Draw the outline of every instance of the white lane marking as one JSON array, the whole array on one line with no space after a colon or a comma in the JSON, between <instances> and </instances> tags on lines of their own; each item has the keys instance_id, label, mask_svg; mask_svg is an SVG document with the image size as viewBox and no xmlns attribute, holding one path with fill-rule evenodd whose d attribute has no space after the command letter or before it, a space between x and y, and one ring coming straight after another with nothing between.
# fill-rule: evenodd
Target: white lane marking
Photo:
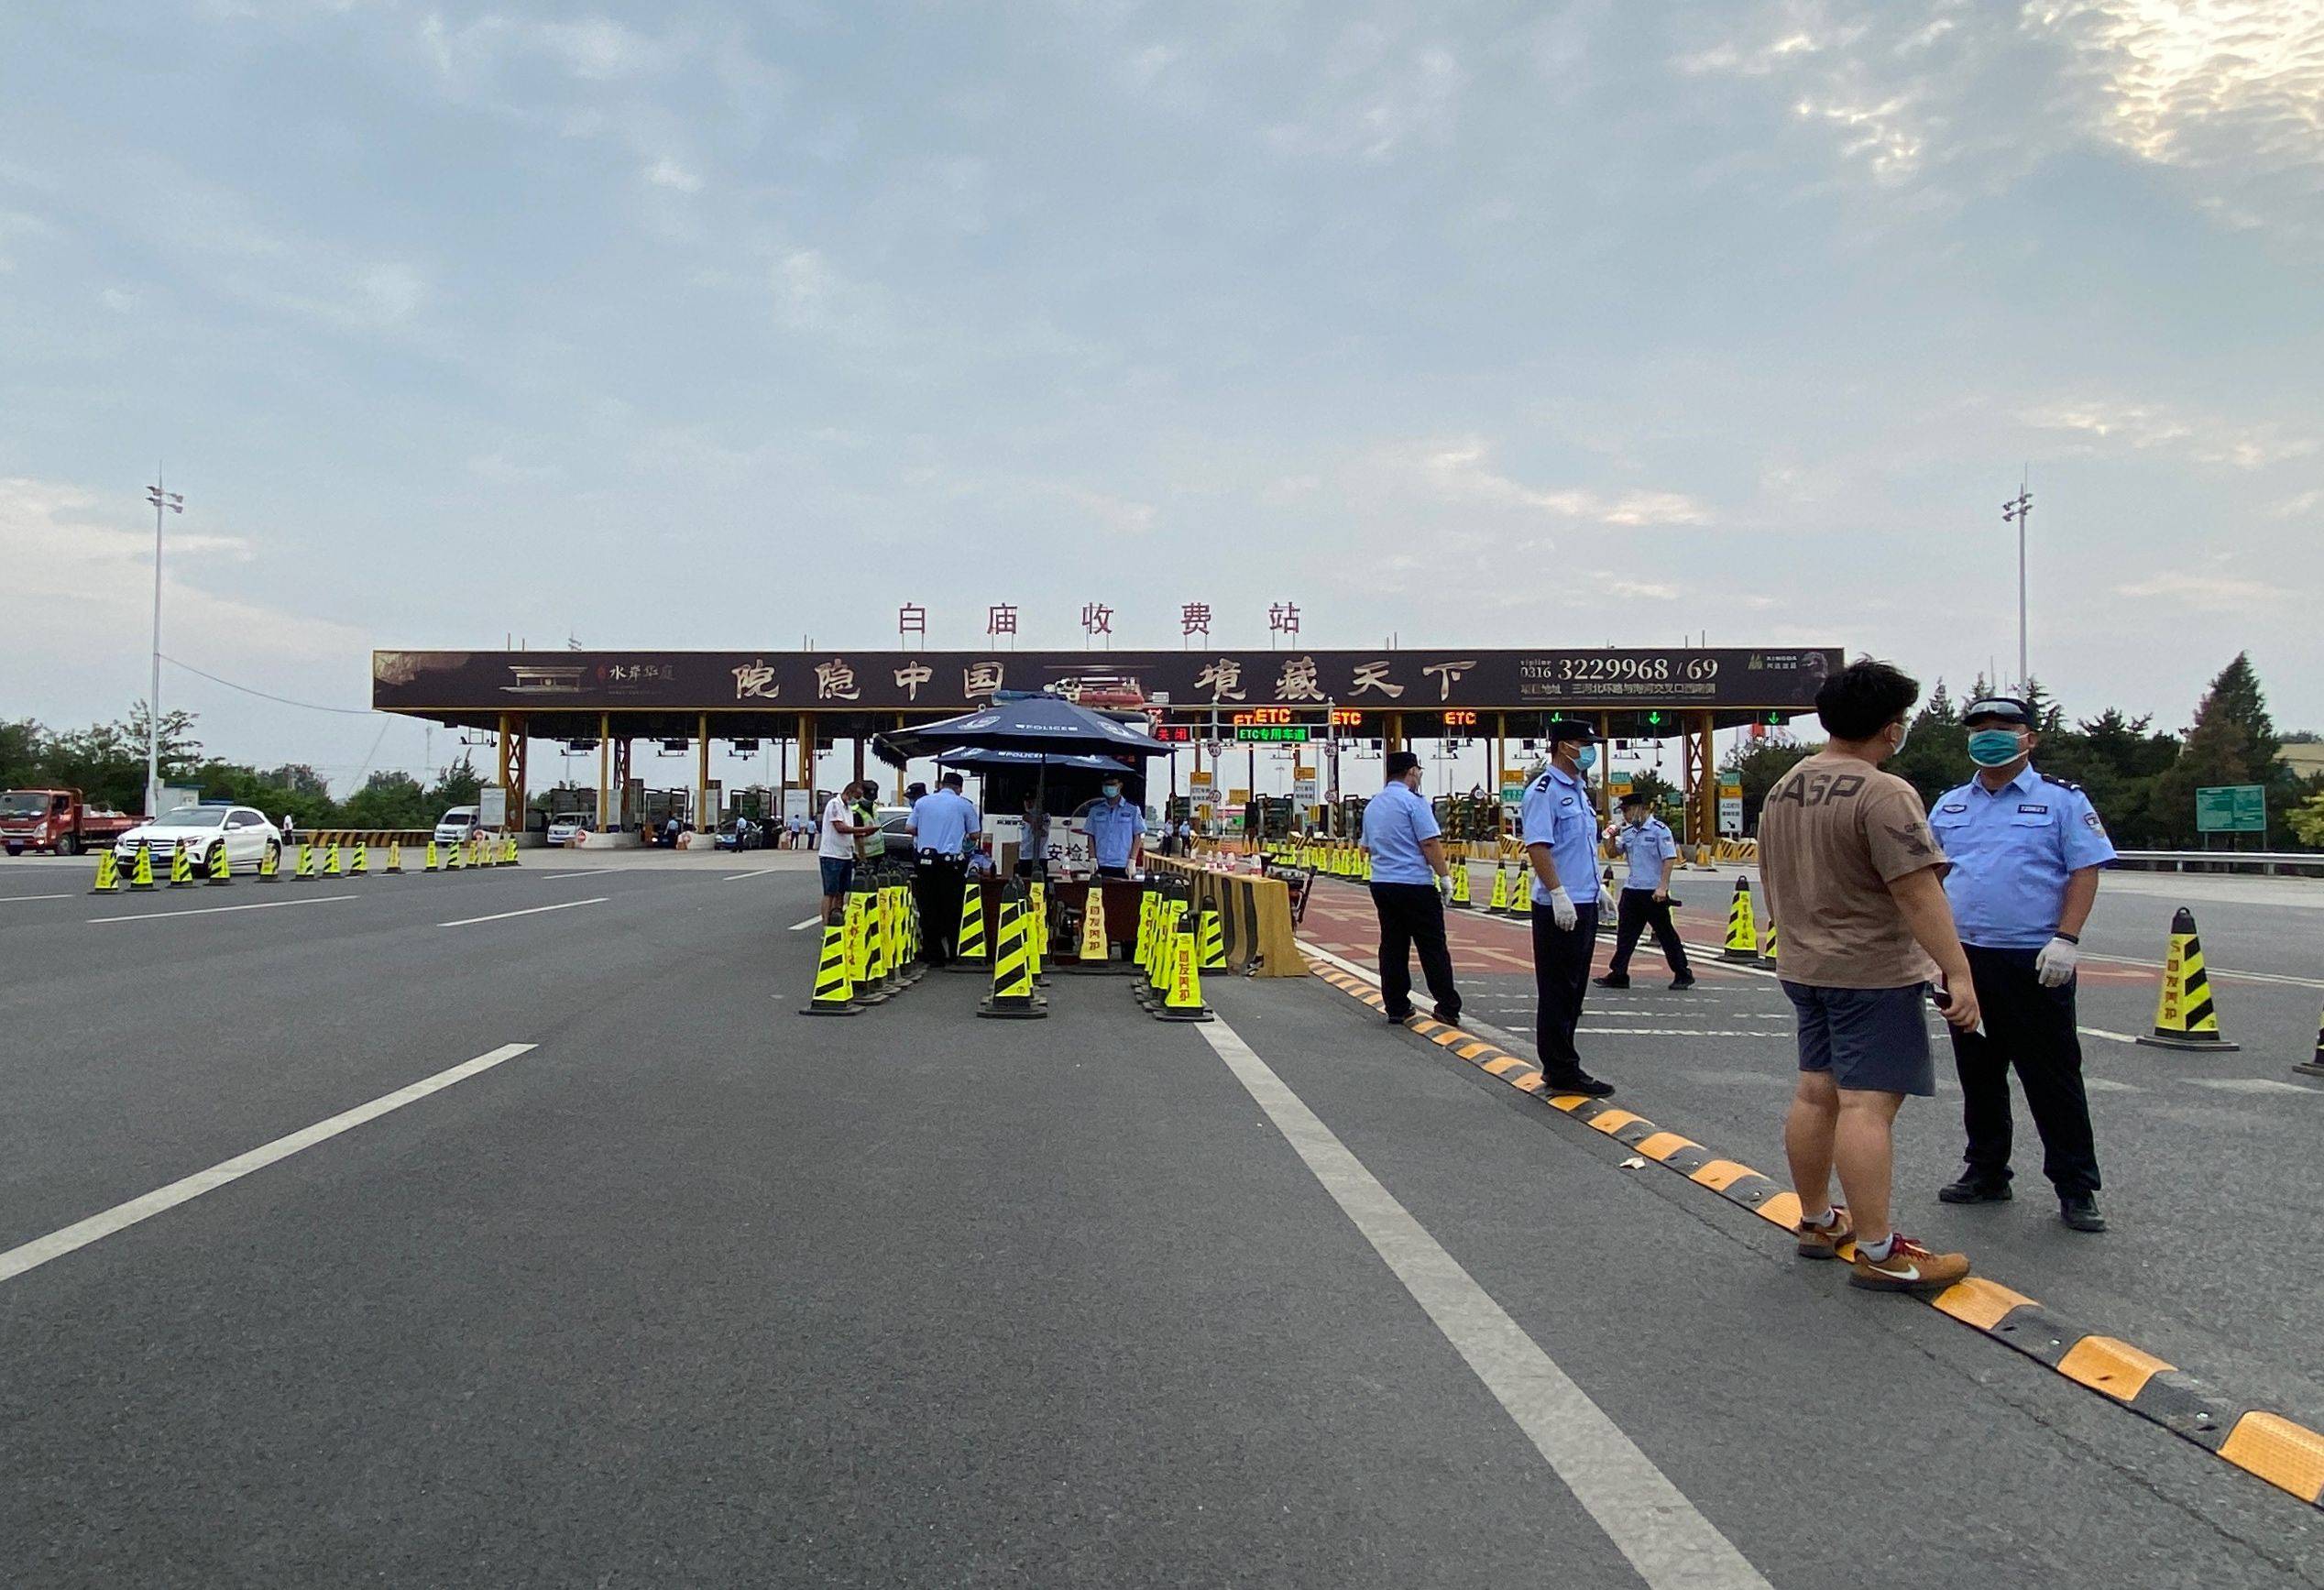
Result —
<instances>
[{"instance_id":1,"label":"white lane marking","mask_svg":"<svg viewBox=\"0 0 2324 1590\"><path fill-rule=\"evenodd\" d=\"M795 932L821 926L824 919L819 913L808 916L800 921L790 926L787 930Z\"/></svg>"},{"instance_id":2,"label":"white lane marking","mask_svg":"<svg viewBox=\"0 0 2324 1590\"><path fill-rule=\"evenodd\" d=\"M1742 1037L1767 1039L1783 1039L1792 1036L1790 1033L1750 1029L1711 1029L1633 1026L1577 1026L1576 1031L1578 1036L1667 1036Z\"/></svg>"},{"instance_id":3,"label":"white lane marking","mask_svg":"<svg viewBox=\"0 0 2324 1590\"><path fill-rule=\"evenodd\" d=\"M356 895L321 895L290 899L217 906L99 917L87 919L92 924L145 921L352 900Z\"/></svg>"},{"instance_id":4,"label":"white lane marking","mask_svg":"<svg viewBox=\"0 0 2324 1590\"><path fill-rule=\"evenodd\" d=\"M2214 1079L2184 1079L2196 1086L2225 1091L2251 1094L2274 1093L2292 1093L2316 1095L2319 1091L2302 1084L2294 1084L2268 1079L2246 1078L2218 1078Z\"/></svg>"},{"instance_id":5,"label":"white lane marking","mask_svg":"<svg viewBox=\"0 0 2324 1590\"><path fill-rule=\"evenodd\" d=\"M2137 1086L2105 1078L2086 1076L2083 1080L2085 1089L2090 1091L2113 1092L2136 1092L2142 1091Z\"/></svg>"},{"instance_id":6,"label":"white lane marking","mask_svg":"<svg viewBox=\"0 0 2324 1590\"><path fill-rule=\"evenodd\" d=\"M1377 988L1381 985L1378 974L1358 963L1347 959L1304 939L1298 939L1298 947L1310 958L1321 960ZM1460 1025L1463 1029L1493 1041L1513 1051L1528 1041L1503 1028L1477 1018L1470 1008L1464 1007ZM1524 1014L1525 1006L1511 1006L1518 1014Z\"/></svg>"},{"instance_id":7,"label":"white lane marking","mask_svg":"<svg viewBox=\"0 0 2324 1590\"><path fill-rule=\"evenodd\" d=\"M2206 968L2208 975L2213 978L2231 978L2242 981L2324 990L2324 980L2285 974L2239 970L2211 964L2207 958ZM2110 955L2091 954L2083 956L2084 960L2101 961L2151 970L2162 970L2165 965L2161 962Z\"/></svg>"},{"instance_id":8,"label":"white lane marking","mask_svg":"<svg viewBox=\"0 0 2324 1590\"><path fill-rule=\"evenodd\" d=\"M63 899L73 897L68 893L55 893L38 894L0 896L0 903L6 903L14 901L39 901Z\"/></svg>"},{"instance_id":9,"label":"white lane marking","mask_svg":"<svg viewBox=\"0 0 2324 1590\"><path fill-rule=\"evenodd\" d=\"M0 1283L212 1190L533 1049L533 1043L515 1043L503 1046L327 1119L281 1137L0 1255Z\"/></svg>"},{"instance_id":10,"label":"white lane marking","mask_svg":"<svg viewBox=\"0 0 2324 1590\"><path fill-rule=\"evenodd\" d=\"M2132 1035L2088 1026L2078 1026L2077 1030L2081 1035L2121 1043L2136 1044L2136 1037Z\"/></svg>"},{"instance_id":11,"label":"white lane marking","mask_svg":"<svg viewBox=\"0 0 2324 1590\"><path fill-rule=\"evenodd\" d=\"M554 871L544 870L537 872L533 874L545 880L561 881L565 879L610 873L616 869L608 867L565 871Z\"/></svg>"},{"instance_id":12,"label":"white lane marking","mask_svg":"<svg viewBox=\"0 0 2324 1590\"><path fill-rule=\"evenodd\" d=\"M440 923L438 927L454 927L578 907L605 902L610 897L594 897L581 901L561 903Z\"/></svg>"},{"instance_id":13,"label":"white lane marking","mask_svg":"<svg viewBox=\"0 0 2324 1590\"><path fill-rule=\"evenodd\" d=\"M769 867L754 869L722 876L721 882L741 881L777 875L781 870Z\"/></svg>"},{"instance_id":14,"label":"white lane marking","mask_svg":"<svg viewBox=\"0 0 2324 1590\"><path fill-rule=\"evenodd\" d=\"M1491 1297L1223 1020L1216 1020L1198 1029L1326 1190L1641 1577L1653 1590L1771 1590L1765 1578Z\"/></svg>"}]
</instances>

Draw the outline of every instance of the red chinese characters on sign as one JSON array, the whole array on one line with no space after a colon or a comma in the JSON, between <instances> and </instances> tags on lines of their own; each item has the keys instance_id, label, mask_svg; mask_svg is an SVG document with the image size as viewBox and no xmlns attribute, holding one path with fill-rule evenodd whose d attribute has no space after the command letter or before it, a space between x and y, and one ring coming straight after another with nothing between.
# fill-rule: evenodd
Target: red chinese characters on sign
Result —
<instances>
[{"instance_id":1,"label":"red chinese characters on sign","mask_svg":"<svg viewBox=\"0 0 2324 1590\"><path fill-rule=\"evenodd\" d=\"M1182 605L1181 615L1182 639L1200 634L1207 640L1210 636L1212 614L1210 606L1203 602L1192 602Z\"/></svg>"},{"instance_id":2,"label":"red chinese characters on sign","mask_svg":"<svg viewBox=\"0 0 2324 1590\"><path fill-rule=\"evenodd\" d=\"M915 603L905 603L898 609L898 628L900 640L916 635L925 640L926 613L924 607Z\"/></svg>"},{"instance_id":3,"label":"red chinese characters on sign","mask_svg":"<svg viewBox=\"0 0 2324 1590\"><path fill-rule=\"evenodd\" d=\"M1014 637L1018 632L1018 610L1014 604L992 605L988 610L987 636L992 639L1005 635Z\"/></svg>"},{"instance_id":4,"label":"red chinese characters on sign","mask_svg":"<svg viewBox=\"0 0 2324 1590\"><path fill-rule=\"evenodd\" d=\"M1295 603L1284 602L1271 605L1268 611L1269 628L1271 633L1296 639L1300 631L1300 610Z\"/></svg>"},{"instance_id":5,"label":"red chinese characters on sign","mask_svg":"<svg viewBox=\"0 0 2324 1590\"><path fill-rule=\"evenodd\" d=\"M1086 634L1092 638L1101 635L1111 636L1113 609L1102 603L1088 603L1083 607L1080 623Z\"/></svg>"}]
</instances>

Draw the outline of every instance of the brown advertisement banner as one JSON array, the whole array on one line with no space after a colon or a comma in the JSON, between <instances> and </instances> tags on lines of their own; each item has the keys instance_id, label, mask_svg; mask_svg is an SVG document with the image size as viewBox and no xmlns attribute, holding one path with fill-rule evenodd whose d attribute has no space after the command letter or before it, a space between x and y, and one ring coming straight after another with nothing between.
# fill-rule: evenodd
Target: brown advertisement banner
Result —
<instances>
[{"instance_id":1,"label":"brown advertisement banner","mask_svg":"<svg viewBox=\"0 0 2324 1590\"><path fill-rule=\"evenodd\" d=\"M1014 652L468 652L379 650L374 652L374 707L419 714L576 710L776 711L964 711L987 702L996 690L1057 689L1111 706L1142 701L1178 712L1266 707L1433 713L1447 710L1804 710L1842 654L1835 648L1442 650Z\"/></svg>"}]
</instances>

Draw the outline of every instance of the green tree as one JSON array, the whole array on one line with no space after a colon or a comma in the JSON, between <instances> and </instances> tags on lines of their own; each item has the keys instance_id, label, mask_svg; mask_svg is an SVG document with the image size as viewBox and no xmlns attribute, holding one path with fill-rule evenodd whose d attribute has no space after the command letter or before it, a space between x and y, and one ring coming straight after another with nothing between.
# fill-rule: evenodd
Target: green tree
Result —
<instances>
[{"instance_id":1,"label":"green tree","mask_svg":"<svg viewBox=\"0 0 2324 1590\"><path fill-rule=\"evenodd\" d=\"M2257 784L2269 786L2269 808L2277 814L2292 804L2288 797L2297 783L2275 760L2280 747L2248 657L2241 652L2214 680L2201 699L2179 757L2154 781L2154 819L2172 845L2191 845L2199 840L2195 823L2195 791L2202 787Z\"/></svg>"},{"instance_id":2,"label":"green tree","mask_svg":"<svg viewBox=\"0 0 2324 1590\"><path fill-rule=\"evenodd\" d=\"M2310 795L2301 804L2287 813L2287 822L2295 837L2303 844L2310 847L2324 848L2324 791Z\"/></svg>"},{"instance_id":3,"label":"green tree","mask_svg":"<svg viewBox=\"0 0 2324 1590\"><path fill-rule=\"evenodd\" d=\"M472 755L465 751L459 761L444 768L436 783L428 795L428 804L437 815L450 806L476 804L484 781L474 766Z\"/></svg>"},{"instance_id":4,"label":"green tree","mask_svg":"<svg viewBox=\"0 0 2324 1590\"><path fill-rule=\"evenodd\" d=\"M16 788L47 782L42 773L45 733L40 725L29 718L0 722L0 788Z\"/></svg>"},{"instance_id":5,"label":"green tree","mask_svg":"<svg viewBox=\"0 0 2324 1590\"><path fill-rule=\"evenodd\" d=\"M143 810L146 778L145 744L142 734L133 744L120 724L101 724L46 738L42 743L41 762L35 782L79 788L92 805L135 812Z\"/></svg>"},{"instance_id":6,"label":"green tree","mask_svg":"<svg viewBox=\"0 0 2324 1590\"><path fill-rule=\"evenodd\" d=\"M400 771L382 771L372 773L363 787L345 803L344 816L346 826L363 828L413 828L431 825L438 813L428 808L428 794L411 775Z\"/></svg>"},{"instance_id":7,"label":"green tree","mask_svg":"<svg viewBox=\"0 0 2324 1590\"><path fill-rule=\"evenodd\" d=\"M203 748L194 735L195 717L182 710L170 710L160 716L157 769L163 783L189 783L188 776L203 759ZM142 758L148 740L150 715L148 704L142 700L134 703L127 719L115 727Z\"/></svg>"},{"instance_id":8,"label":"green tree","mask_svg":"<svg viewBox=\"0 0 2324 1590\"><path fill-rule=\"evenodd\" d=\"M1780 777L1815 749L1784 739L1750 740L1725 759L1720 771L1735 776L1742 788L1744 833L1756 834L1758 818L1769 790Z\"/></svg>"}]
</instances>

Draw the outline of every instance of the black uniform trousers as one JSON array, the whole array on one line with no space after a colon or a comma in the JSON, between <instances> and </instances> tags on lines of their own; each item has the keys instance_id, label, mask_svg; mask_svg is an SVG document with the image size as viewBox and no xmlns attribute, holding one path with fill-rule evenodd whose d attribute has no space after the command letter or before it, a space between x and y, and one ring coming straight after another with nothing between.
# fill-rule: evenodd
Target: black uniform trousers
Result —
<instances>
[{"instance_id":1,"label":"black uniform trousers","mask_svg":"<svg viewBox=\"0 0 2324 1590\"><path fill-rule=\"evenodd\" d=\"M942 967L955 958L962 915L966 865L965 857L947 857L932 850L922 850L915 857L914 891L920 916L923 943L929 964Z\"/></svg>"},{"instance_id":2,"label":"black uniform trousers","mask_svg":"<svg viewBox=\"0 0 2324 1590\"><path fill-rule=\"evenodd\" d=\"M1532 943L1537 996L1537 1047L1544 1077L1551 1081L1571 1080L1583 1069L1573 1038L1587 990L1600 906L1595 902L1577 905L1577 925L1570 931L1560 931L1548 905L1536 901L1532 912Z\"/></svg>"},{"instance_id":3,"label":"black uniform trousers","mask_svg":"<svg viewBox=\"0 0 2324 1590\"><path fill-rule=\"evenodd\" d=\"M2044 1149L2044 1171L2061 1197L2096 1193L2100 1182L2081 1068L2074 982L2045 989L2035 975L2035 951L1964 946L1985 1027L1983 1036L1953 1032L1955 1058L1963 1091L1968 1179L1996 1185L2009 1181L2012 1126L2008 1074L2013 1065Z\"/></svg>"},{"instance_id":4,"label":"black uniform trousers","mask_svg":"<svg viewBox=\"0 0 2324 1590\"><path fill-rule=\"evenodd\" d=\"M1436 1018L1448 1023L1456 1022L1462 1006L1449 951L1442 897L1431 883L1375 883L1369 886L1379 925L1378 963L1386 1014L1396 1019L1410 1014L1410 952L1417 948L1426 984L1435 1003Z\"/></svg>"},{"instance_id":5,"label":"black uniform trousers","mask_svg":"<svg viewBox=\"0 0 2324 1590\"><path fill-rule=\"evenodd\" d=\"M1607 974L1617 978L1626 976L1628 962L1644 929L1650 926L1673 975L1683 978L1690 973L1686 952L1674 927L1669 900L1656 900L1652 890L1626 888L1619 891L1616 942Z\"/></svg>"}]
</instances>

